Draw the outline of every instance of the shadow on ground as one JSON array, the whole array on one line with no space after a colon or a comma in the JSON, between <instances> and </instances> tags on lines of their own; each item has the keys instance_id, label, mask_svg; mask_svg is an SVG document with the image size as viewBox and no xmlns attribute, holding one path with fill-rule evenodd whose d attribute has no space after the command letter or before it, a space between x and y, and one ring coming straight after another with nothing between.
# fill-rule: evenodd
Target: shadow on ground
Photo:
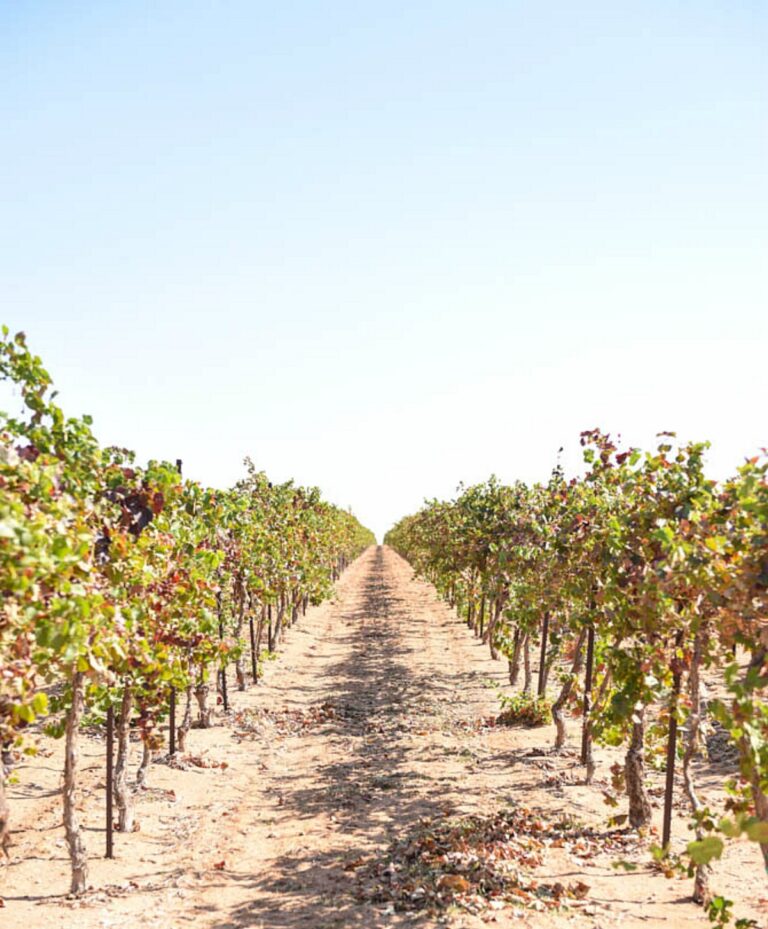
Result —
<instances>
[{"instance_id":1,"label":"shadow on ground","mask_svg":"<svg viewBox=\"0 0 768 929\"><path fill-rule=\"evenodd\" d=\"M410 734L414 719L423 720L431 715L424 694L454 691L456 676L449 673L426 676L414 673L409 649L399 634L401 624L414 621L385 579L383 556L379 548L363 587L363 600L338 618L350 631L341 639L352 646L349 657L326 670L324 678L338 716L323 731L348 741L347 760L332 762L317 769L315 787L292 787L302 776L287 774L282 780L284 812L300 820L330 810L345 841L336 848L331 834L327 851L299 851L273 861L265 875L228 872L209 886L214 888L235 880L253 889L253 901L225 915L217 927L266 927L280 929L389 926L409 922L409 918L383 913L384 908L358 902L355 898L355 870L344 866L383 851L399 833L407 831L421 819L444 813L445 802L438 788L424 790L428 776L412 771L413 746Z\"/></svg>"}]
</instances>

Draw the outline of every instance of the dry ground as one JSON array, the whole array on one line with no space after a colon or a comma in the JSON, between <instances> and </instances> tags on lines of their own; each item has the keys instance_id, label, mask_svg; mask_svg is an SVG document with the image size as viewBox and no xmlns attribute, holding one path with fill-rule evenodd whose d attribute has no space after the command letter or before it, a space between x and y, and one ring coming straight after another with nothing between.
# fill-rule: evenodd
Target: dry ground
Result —
<instances>
[{"instance_id":1,"label":"dry ground","mask_svg":"<svg viewBox=\"0 0 768 929\"><path fill-rule=\"evenodd\" d=\"M551 731L478 727L477 720L499 713L495 686L505 686L505 663L494 662L427 584L413 579L411 568L391 550L371 548L350 567L339 583L334 601L310 611L291 632L260 686L234 696L234 711L215 728L190 733L191 752L204 764L226 763L226 767L152 765L148 789L138 796L140 832L117 838L117 859L103 860L103 742L95 736L85 741L85 809L93 891L82 901L67 901L67 861L60 816L60 744L43 740L42 755L18 767L19 783L11 789L14 841L9 864L0 872L0 926L144 929L246 929L335 929L420 925L572 927L706 926L703 912L688 901L690 881L667 880L650 869L645 851L610 851L587 859L553 847L532 877L541 881L582 882L590 887L584 900L559 913L509 907L473 914L454 907L432 915L394 911L387 901L360 900L361 890L370 893L369 870L385 871L388 843L415 834L424 820L523 805L553 820L566 813L603 830L607 815L599 786L585 788L573 756L531 755L530 750L551 744ZM756 848L745 843L733 850L716 875L716 888L737 901L736 916L751 916L768 926L768 892ZM627 874L610 866L617 857L635 860L640 869ZM689 839L682 810L675 826L678 846ZM708 778L714 786L723 773L709 770ZM605 755L597 778L607 774Z\"/></svg>"}]
</instances>

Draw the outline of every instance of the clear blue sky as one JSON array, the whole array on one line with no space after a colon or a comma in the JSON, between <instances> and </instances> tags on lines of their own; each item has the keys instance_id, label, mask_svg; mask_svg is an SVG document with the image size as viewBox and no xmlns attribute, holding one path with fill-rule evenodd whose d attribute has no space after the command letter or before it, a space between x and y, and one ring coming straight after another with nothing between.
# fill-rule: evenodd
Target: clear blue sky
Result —
<instances>
[{"instance_id":1,"label":"clear blue sky","mask_svg":"<svg viewBox=\"0 0 768 929\"><path fill-rule=\"evenodd\" d=\"M18 2L0 4L0 318L26 333L54 376L68 411L92 413L102 441L134 447L142 457L184 458L187 474L217 485L236 480L246 453L273 476L315 483L381 533L425 496L451 494L459 480L546 478L560 444L568 467L578 466L578 430L600 424L636 443L649 443L659 428L713 441L712 468L722 474L768 441L768 5L753 2L399 2Z\"/></svg>"}]
</instances>

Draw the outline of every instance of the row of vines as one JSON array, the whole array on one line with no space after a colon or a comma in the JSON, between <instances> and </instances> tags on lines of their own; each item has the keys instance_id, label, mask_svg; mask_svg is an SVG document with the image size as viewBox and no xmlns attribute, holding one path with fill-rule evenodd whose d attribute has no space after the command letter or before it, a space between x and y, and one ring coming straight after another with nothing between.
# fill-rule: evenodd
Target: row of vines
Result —
<instances>
[{"instance_id":1,"label":"row of vines","mask_svg":"<svg viewBox=\"0 0 768 929\"><path fill-rule=\"evenodd\" d=\"M109 804L116 804L119 830L132 831L134 794L129 784L131 729L139 732L143 749L136 778L143 783L152 757L165 747L165 720L170 717L170 750L183 749L196 712L198 725L211 725L213 704L222 695L226 704L227 675L240 690L259 675L260 660L308 605L322 602L345 565L375 540L351 514L322 500L317 489L272 483L248 461L246 476L231 489L217 491L181 477L181 463L152 462L140 468L128 450L98 445L88 417L67 418L55 401L50 377L21 334L12 337L5 327L0 345L0 377L18 398L23 411L17 416L0 413L0 736L4 764L0 777L0 847L9 847L9 812L5 786L19 752L35 750L27 737L32 723L64 738L63 818L71 864L71 893L80 894L87 890L87 858L79 816L79 743L84 718L113 720L117 752Z\"/></svg>"},{"instance_id":2,"label":"row of vines","mask_svg":"<svg viewBox=\"0 0 768 929\"><path fill-rule=\"evenodd\" d=\"M624 748L624 763L613 766L614 788L627 794L630 827L649 827L651 816L645 769L656 753L668 776L661 854L670 855L670 814L675 762L679 762L696 837L679 863L695 876L694 899L710 902L709 863L722 853L726 839L745 836L758 842L768 871L768 460L764 456L748 459L731 479L717 483L704 475L705 444L677 444L671 434L663 433L654 452L620 448L606 435L595 429L581 435L587 473L569 481L558 467L547 484L502 486L496 479L463 489L454 501L429 501L420 512L400 520L385 539L439 590L490 648L492 656L508 659L511 684L523 676L523 692L543 706L551 669L561 668L551 706L557 751L566 745L566 711L582 714L581 759L589 782L594 775L593 742ZM702 800L693 776L705 726L717 725L730 739L739 761L722 810L712 811ZM532 693L534 669L538 671L538 696Z\"/></svg>"}]
</instances>

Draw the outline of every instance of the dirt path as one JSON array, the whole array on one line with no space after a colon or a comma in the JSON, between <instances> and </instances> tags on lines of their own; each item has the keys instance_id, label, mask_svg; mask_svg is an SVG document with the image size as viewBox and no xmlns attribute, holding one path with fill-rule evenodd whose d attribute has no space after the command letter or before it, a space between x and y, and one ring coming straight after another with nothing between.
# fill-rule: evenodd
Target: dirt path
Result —
<instances>
[{"instance_id":1,"label":"dirt path","mask_svg":"<svg viewBox=\"0 0 768 929\"><path fill-rule=\"evenodd\" d=\"M418 834L423 820L490 811L514 804L543 809L553 818L570 809L584 822L605 822L599 790L567 785L572 759L530 755L530 748L548 745L546 732L484 728L477 721L499 712L494 686L504 686L505 666L491 658L427 585L412 578L411 568L391 550L381 548L368 550L340 579L335 600L311 611L290 633L278 661L270 665L263 685L234 697L235 709L221 727L191 732L191 750L202 765L225 762L226 768L192 766L180 772L158 763L151 768L150 789L139 797L140 832L117 838L117 861L98 859L102 846L101 740L90 740L86 753L92 893L75 903L55 894L67 886L67 864L60 826L57 751L22 768L12 797L15 832L11 863L2 874L0 926L144 929L258 927L265 929L408 926L418 917L428 925L479 926L491 921L500 926L708 926L701 911L687 901L689 882L669 881L648 872L647 855L628 848L587 856L567 847L550 847L534 876L540 881L584 882L589 888L587 898L561 914L509 908L474 914L450 909L434 917L394 911L388 898L369 899L388 867L385 851L392 840ZM639 861L640 870L626 875L610 865L617 857Z\"/></svg>"}]
</instances>

